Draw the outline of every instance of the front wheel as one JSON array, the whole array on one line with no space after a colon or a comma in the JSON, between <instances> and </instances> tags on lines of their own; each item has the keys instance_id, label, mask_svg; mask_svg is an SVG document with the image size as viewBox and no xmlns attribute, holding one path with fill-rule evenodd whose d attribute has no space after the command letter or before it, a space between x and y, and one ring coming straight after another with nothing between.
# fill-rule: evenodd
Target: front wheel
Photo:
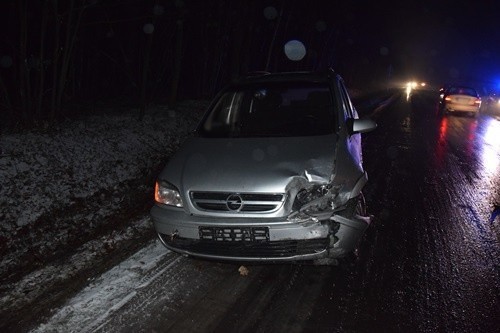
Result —
<instances>
[{"instance_id":1,"label":"front wheel","mask_svg":"<svg viewBox=\"0 0 500 333\"><path fill-rule=\"evenodd\" d=\"M374 217L369 215L367 211L367 206L365 198L362 192L360 194L354 210L354 214L366 217L370 217L371 221L361 238L359 239L358 243L354 249L343 257L339 259L339 265L345 267L343 268L351 267L351 268L360 264L362 265L367 259L368 253L371 251L372 245L375 241L373 231L374 233Z\"/></svg>"},{"instance_id":2,"label":"front wheel","mask_svg":"<svg viewBox=\"0 0 500 333\"><path fill-rule=\"evenodd\" d=\"M367 216L366 201L364 196L362 192L361 192L358 197L358 201L356 206L355 213L362 216Z\"/></svg>"}]
</instances>

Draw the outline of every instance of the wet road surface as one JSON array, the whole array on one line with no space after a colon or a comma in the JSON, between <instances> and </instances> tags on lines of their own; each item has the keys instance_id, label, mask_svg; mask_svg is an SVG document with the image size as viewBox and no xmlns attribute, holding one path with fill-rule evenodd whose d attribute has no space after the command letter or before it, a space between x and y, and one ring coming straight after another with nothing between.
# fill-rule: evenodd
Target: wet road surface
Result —
<instances>
[{"instance_id":1,"label":"wet road surface","mask_svg":"<svg viewBox=\"0 0 500 333\"><path fill-rule=\"evenodd\" d=\"M374 116L379 125L378 129L365 135L365 149L364 162L369 175L369 184L365 192L369 212L375 215L375 221L358 251L358 257L352 264L334 268L316 267L294 267L266 268L259 281L250 286L247 300L244 296L219 324L217 328L231 327L232 332L243 326L248 333L253 331L390 332L498 332L500 325L500 265L500 218L490 221L494 205L500 203L500 121L487 115L476 118L460 116L439 116L434 94L415 93L409 101L403 97L396 103ZM252 302L261 291L272 290L265 307L256 309ZM273 275L277 281L272 289L267 281L273 281ZM280 281L281 275L289 275L288 279ZM250 315L259 310L259 316Z\"/></svg>"},{"instance_id":2,"label":"wet road surface","mask_svg":"<svg viewBox=\"0 0 500 333\"><path fill-rule=\"evenodd\" d=\"M373 115L378 124L378 129L364 135L364 164L370 178L365 193L369 212L374 215L374 221L353 258L339 266L285 265L247 265L248 274L239 274L239 264L210 262L183 257L167 251L155 268L145 273L137 287L132 287L115 311L108 311L101 321L76 331L122 332L414 332L498 332L500 325L500 216L490 221L495 204L500 204L500 121L490 115L483 114L477 117L439 115L435 95L418 92L407 100L404 95L387 108Z\"/></svg>"},{"instance_id":3,"label":"wet road surface","mask_svg":"<svg viewBox=\"0 0 500 333\"><path fill-rule=\"evenodd\" d=\"M365 136L365 166L370 177L366 193L369 211L377 217L366 242L362 245L358 262L341 280L345 288L338 285L328 293L338 301L329 302L324 292L307 327L328 331L368 332L376 330L391 332L413 331L422 332L496 332L499 327L500 302L499 250L500 220L489 222L495 203L500 202L500 121L485 115L475 118L457 115L440 117L433 94L417 93L409 100L402 99L377 116L379 129ZM339 314L331 317L320 311L322 304Z\"/></svg>"}]
</instances>

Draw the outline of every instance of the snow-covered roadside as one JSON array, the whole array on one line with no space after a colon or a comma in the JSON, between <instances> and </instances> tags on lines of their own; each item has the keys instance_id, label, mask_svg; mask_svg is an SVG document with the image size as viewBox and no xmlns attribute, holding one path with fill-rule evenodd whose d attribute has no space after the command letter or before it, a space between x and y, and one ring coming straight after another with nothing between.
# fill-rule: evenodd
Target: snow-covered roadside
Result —
<instances>
[{"instance_id":1,"label":"snow-covered roadside","mask_svg":"<svg viewBox=\"0 0 500 333\"><path fill-rule=\"evenodd\" d=\"M130 222L128 227L111 235L105 235L89 241L78 248L74 253L63 260L56 260L23 276L17 281L10 282L2 285L2 292L0 296L0 306L2 317L2 326L9 328L16 324L16 330L22 330L27 323L17 324L11 319L21 312L29 312L29 317L38 318L47 314L48 307L59 300L64 300L71 292L75 285L86 284L89 278L117 262L113 262L103 265L110 253L111 249L121 249L122 253L115 256L117 260L129 254L122 249L126 248L130 249L130 241L141 241L140 235L151 230L151 224L149 214ZM144 246L145 242L137 245L139 247ZM168 252L163 246L163 254ZM35 306L29 308L30 304Z\"/></svg>"},{"instance_id":2,"label":"snow-covered roadside","mask_svg":"<svg viewBox=\"0 0 500 333\"><path fill-rule=\"evenodd\" d=\"M110 234L127 226L126 216L141 210L146 211L150 200L154 178L169 156L191 132L207 105L207 101L191 101L180 104L174 111L161 106L150 107L141 123L137 119L138 111L131 108L70 120L53 127L15 134L3 134L0 138L0 257L0 297L7 287L6 283L17 279L37 266L41 266L65 252L68 247L75 248L102 234Z\"/></svg>"},{"instance_id":3,"label":"snow-covered roadside","mask_svg":"<svg viewBox=\"0 0 500 333\"><path fill-rule=\"evenodd\" d=\"M93 332L111 314L116 311L128 301L135 296L136 290L146 286L158 276L162 274L179 260L183 258L179 256L174 256L172 261L156 272L158 262L169 253L159 241L155 240L129 258L122 262L93 281L66 304L55 312L51 319L31 332Z\"/></svg>"}]
</instances>

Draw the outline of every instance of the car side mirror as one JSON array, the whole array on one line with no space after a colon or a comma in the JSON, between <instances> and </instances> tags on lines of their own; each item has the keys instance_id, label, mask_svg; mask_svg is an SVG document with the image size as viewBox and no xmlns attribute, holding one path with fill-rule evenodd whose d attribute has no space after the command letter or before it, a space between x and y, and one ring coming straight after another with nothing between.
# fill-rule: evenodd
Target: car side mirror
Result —
<instances>
[{"instance_id":1,"label":"car side mirror","mask_svg":"<svg viewBox=\"0 0 500 333\"><path fill-rule=\"evenodd\" d=\"M347 120L347 128L350 135L359 133L363 133L368 132L374 130L377 126L376 122L371 119L367 118L363 119L355 119L351 118Z\"/></svg>"}]
</instances>

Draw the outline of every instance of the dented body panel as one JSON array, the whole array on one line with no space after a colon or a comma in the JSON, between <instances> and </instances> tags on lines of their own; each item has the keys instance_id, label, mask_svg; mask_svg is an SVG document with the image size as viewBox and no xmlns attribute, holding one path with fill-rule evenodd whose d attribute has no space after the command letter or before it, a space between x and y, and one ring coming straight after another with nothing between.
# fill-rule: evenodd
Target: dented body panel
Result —
<instances>
[{"instance_id":1,"label":"dented body panel","mask_svg":"<svg viewBox=\"0 0 500 333\"><path fill-rule=\"evenodd\" d=\"M206 258L248 261L281 261L310 260L326 258L340 258L352 251L370 223L360 199L368 177L362 167L361 133L349 133L344 117L350 114L356 118L355 110L344 112L350 101L339 101L343 98L336 84L342 84L341 78L334 76L315 78L326 84L317 87L331 92L331 103L320 111L325 120L331 115L331 130L323 124L318 134L300 130L301 135L295 137L292 132L282 135L238 135L245 132L239 128L232 135L212 135L211 126L217 121L210 118L210 109L200 125L200 132L207 131L207 135L200 135L189 139L173 157L158 177L159 181L168 183L167 195L176 195L177 204L158 202L151 211L154 227L164 245L179 253ZM249 113L259 113L256 107L262 94L270 94L259 85L240 88L252 91ZM290 97L283 93L286 99L301 94L296 85L303 79L292 78L294 94ZM245 99L232 92L231 108L237 98ZM234 117L229 109L224 116L224 120ZM317 86L304 84L308 93ZM282 102L276 108L291 106ZM291 123L285 129L293 128ZM157 190L163 193L160 185Z\"/></svg>"}]
</instances>

